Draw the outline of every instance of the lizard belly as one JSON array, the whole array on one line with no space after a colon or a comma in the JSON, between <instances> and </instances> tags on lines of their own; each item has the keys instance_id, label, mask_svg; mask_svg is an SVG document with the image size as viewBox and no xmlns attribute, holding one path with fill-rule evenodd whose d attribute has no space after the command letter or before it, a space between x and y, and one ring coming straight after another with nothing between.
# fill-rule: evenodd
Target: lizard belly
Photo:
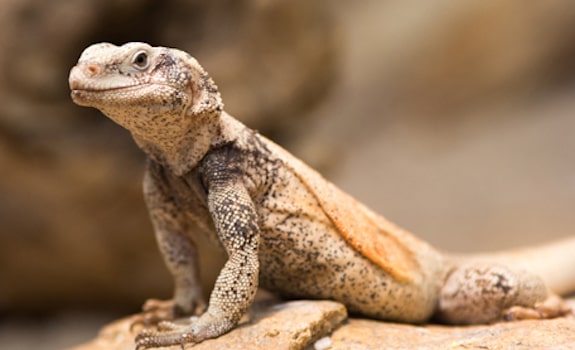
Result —
<instances>
[{"instance_id":1,"label":"lizard belly","mask_svg":"<svg viewBox=\"0 0 575 350\"><path fill-rule=\"evenodd\" d=\"M351 312L358 312L373 318L411 322L422 322L429 318L434 310L436 297L427 290L427 283L410 283L397 280L355 250L344 240L330 220L319 210L305 211L306 215L283 211L270 212L263 209L266 223L261 227L260 258L260 283L262 287L287 297L337 300L345 304Z\"/></svg>"}]
</instances>

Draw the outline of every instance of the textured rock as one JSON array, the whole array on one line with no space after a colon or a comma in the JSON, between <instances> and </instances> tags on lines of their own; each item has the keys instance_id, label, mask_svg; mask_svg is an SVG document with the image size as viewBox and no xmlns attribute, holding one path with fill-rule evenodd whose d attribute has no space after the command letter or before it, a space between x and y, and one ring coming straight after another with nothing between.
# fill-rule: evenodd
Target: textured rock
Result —
<instances>
[{"instance_id":1,"label":"textured rock","mask_svg":"<svg viewBox=\"0 0 575 350\"><path fill-rule=\"evenodd\" d=\"M436 325L418 326L378 322L376 321L352 319L344 326L335 331L331 336L332 342L331 350L368 350L391 349L487 349L575 349L575 319L571 317L545 320L499 323L492 325L487 325L460 327L440 326Z\"/></svg>"},{"instance_id":2,"label":"textured rock","mask_svg":"<svg viewBox=\"0 0 575 350\"><path fill-rule=\"evenodd\" d=\"M329 301L294 301L277 304L262 304L256 305L250 310L249 321L244 321L236 328L227 334L216 339L208 340L193 346L193 350L209 350L276 349L302 349L312 342L322 337L333 330L347 318L346 308L341 304ZM74 348L73 350L133 350L135 331L129 331L130 320L127 318L113 323L103 328L98 338L86 344ZM180 345L163 349L170 350L181 350Z\"/></svg>"},{"instance_id":3,"label":"textured rock","mask_svg":"<svg viewBox=\"0 0 575 350\"><path fill-rule=\"evenodd\" d=\"M343 323L347 316L345 308L339 303L328 301L296 301L281 303L268 299L256 303L250 310L249 316L244 319L238 327L227 334L216 339L209 340L191 347L195 350L273 349L340 350L419 349L518 349L575 349L575 320L573 316L548 320L537 320L459 327L436 325L419 326L353 318ZM71 350L132 350L134 345L133 341L136 330L129 331L130 318L125 318L103 328L97 338L90 342L76 347ZM181 350L178 345L165 350Z\"/></svg>"}]
</instances>

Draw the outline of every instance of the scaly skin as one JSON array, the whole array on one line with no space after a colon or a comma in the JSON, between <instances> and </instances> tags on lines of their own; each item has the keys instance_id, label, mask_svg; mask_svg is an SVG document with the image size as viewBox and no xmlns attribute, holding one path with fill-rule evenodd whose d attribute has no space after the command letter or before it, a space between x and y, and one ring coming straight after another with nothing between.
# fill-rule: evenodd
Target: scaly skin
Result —
<instances>
[{"instance_id":1,"label":"scaly skin","mask_svg":"<svg viewBox=\"0 0 575 350\"><path fill-rule=\"evenodd\" d=\"M144 330L136 338L137 348L188 344L219 336L232 329L253 302L258 285L287 297L332 299L344 303L348 309L377 319L421 323L435 315L446 322L463 324L532 317L554 317L566 311L560 300L550 293L541 278L517 269L505 265L498 259L489 263L489 256L475 259L453 258L436 250L410 233L398 228L353 199L279 146L243 125L225 112L217 87L194 58L182 51L132 42L120 47L105 43L88 46L69 75L73 101L80 105L94 107L131 132L137 144L149 157L144 183L144 192L160 249L175 281L172 316L191 314L206 307L198 277L199 271L195 242L197 235L208 235L225 249L228 259L218 277L205 312L188 326L180 326L167 322L160 323L158 331ZM575 238L565 242L575 249Z\"/></svg>"}]
</instances>

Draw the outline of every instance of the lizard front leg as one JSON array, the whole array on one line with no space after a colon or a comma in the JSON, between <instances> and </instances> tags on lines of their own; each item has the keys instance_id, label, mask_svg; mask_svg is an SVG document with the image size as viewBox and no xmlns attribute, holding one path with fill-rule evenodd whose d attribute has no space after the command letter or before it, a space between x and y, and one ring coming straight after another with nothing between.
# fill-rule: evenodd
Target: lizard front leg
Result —
<instances>
[{"instance_id":1,"label":"lizard front leg","mask_svg":"<svg viewBox=\"0 0 575 350\"><path fill-rule=\"evenodd\" d=\"M135 319L134 323L155 323L161 320L170 320L178 316L198 314L204 311L206 306L200 281L199 274L198 254L196 246L188 234L189 228L181 210L171 198L168 188L161 177L161 173L150 164L144 178L144 194L154 229L158 245L166 265L174 280L174 295L172 300L168 301L148 300L144 306L144 314L142 319Z\"/></svg>"},{"instance_id":2,"label":"lizard front leg","mask_svg":"<svg viewBox=\"0 0 575 350\"><path fill-rule=\"evenodd\" d=\"M228 259L217 279L213 290L211 294L207 311L189 325L183 326L172 324L165 324L159 332L143 331L136 339L137 349L161 346L182 345L198 342L219 336L231 330L239 321L253 301L258 285L259 263L258 257L259 231L256 212L253 204L246 189L236 176L229 176L221 172L214 172L207 178L208 196L208 206L220 240L228 254Z\"/></svg>"}]
</instances>

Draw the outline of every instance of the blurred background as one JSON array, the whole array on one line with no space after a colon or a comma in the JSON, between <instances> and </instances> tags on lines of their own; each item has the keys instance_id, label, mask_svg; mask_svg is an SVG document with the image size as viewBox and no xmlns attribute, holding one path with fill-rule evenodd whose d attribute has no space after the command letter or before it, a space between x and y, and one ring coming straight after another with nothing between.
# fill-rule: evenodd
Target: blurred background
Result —
<instances>
[{"instance_id":1,"label":"blurred background","mask_svg":"<svg viewBox=\"0 0 575 350\"><path fill-rule=\"evenodd\" d=\"M147 297L170 297L172 284L157 250L140 189L145 159L126 132L94 110L74 106L69 97L67 74L84 48L93 43L139 41L182 49L197 57L219 86L229 113L273 139L322 172L335 183L383 215L443 249L463 252L507 248L572 235L575 228L575 2L569 0L529 2L514 0L490 2L435 1L414 3L385 1L225 0L212 1L94 0L0 0L0 349L61 349L92 338L103 324L138 309ZM217 263L208 264L207 280L217 271Z\"/></svg>"}]
</instances>

